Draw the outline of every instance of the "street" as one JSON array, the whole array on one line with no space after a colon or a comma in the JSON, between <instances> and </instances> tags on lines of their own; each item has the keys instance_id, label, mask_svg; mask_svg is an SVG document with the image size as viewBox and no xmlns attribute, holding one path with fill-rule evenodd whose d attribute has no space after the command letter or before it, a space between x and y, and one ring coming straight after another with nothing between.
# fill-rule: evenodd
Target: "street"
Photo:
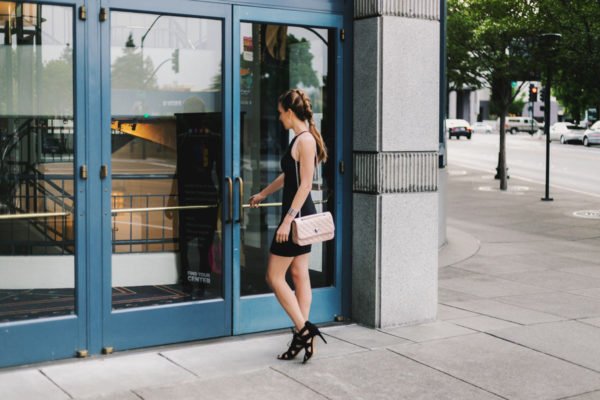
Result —
<instances>
[{"instance_id":1,"label":"street","mask_svg":"<svg viewBox=\"0 0 600 400\"><path fill-rule=\"evenodd\" d=\"M550 148L550 187L560 188L600 197L600 147L587 147L577 144L561 144L557 142L552 142ZM545 183L545 136L520 133L515 135L506 134L506 158L510 176L538 183ZM495 174L498 159L499 143L499 134L476 134L469 140L464 138L448 140L448 163L450 167L468 167Z\"/></svg>"}]
</instances>

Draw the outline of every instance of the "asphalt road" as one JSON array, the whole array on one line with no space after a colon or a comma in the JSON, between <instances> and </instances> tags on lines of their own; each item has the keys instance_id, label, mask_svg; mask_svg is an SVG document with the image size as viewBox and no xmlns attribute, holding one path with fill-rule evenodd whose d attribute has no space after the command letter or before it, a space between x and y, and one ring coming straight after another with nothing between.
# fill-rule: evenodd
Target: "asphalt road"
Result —
<instances>
[{"instance_id":1,"label":"asphalt road","mask_svg":"<svg viewBox=\"0 0 600 400\"><path fill-rule=\"evenodd\" d=\"M561 144L557 142L552 142L550 148L550 186L593 195L600 198L600 147L585 147L579 144ZM533 135L523 133L515 135L506 134L506 153L510 176L544 184L545 180L545 136ZM495 174L498 159L499 143L499 134L482 134L474 135L470 141L465 138L448 140L448 162L449 170L462 166L469 167Z\"/></svg>"}]
</instances>

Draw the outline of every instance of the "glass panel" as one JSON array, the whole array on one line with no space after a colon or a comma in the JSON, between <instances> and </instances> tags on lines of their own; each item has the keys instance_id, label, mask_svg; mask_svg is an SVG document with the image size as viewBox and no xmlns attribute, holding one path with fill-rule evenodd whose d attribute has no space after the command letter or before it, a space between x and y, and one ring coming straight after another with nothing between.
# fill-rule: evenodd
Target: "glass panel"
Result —
<instances>
[{"instance_id":1,"label":"glass panel","mask_svg":"<svg viewBox=\"0 0 600 400\"><path fill-rule=\"evenodd\" d=\"M0 323L13 321L74 314L74 264L75 246L74 223L75 207L73 173L74 145L73 84L73 8L0 1Z\"/></svg>"},{"instance_id":2,"label":"glass panel","mask_svg":"<svg viewBox=\"0 0 600 400\"><path fill-rule=\"evenodd\" d=\"M245 184L244 200L261 190L281 173L280 160L294 135L292 131L285 131L278 119L277 100L281 94L291 88L301 88L311 97L316 125L324 137L332 160L334 147L333 102L333 63L335 59L332 46L328 46L329 42L334 43L335 31L331 30L278 25L242 23L240 42L241 161L241 174ZM255 209L246 208L244 223L241 227L241 296L272 292L265 282L265 277L270 245L281 217L280 205ZM322 244L313 245L309 267L312 287L332 286L333 282L333 241ZM319 167L313 185L312 197L316 204L318 212L329 210L333 212L333 163L329 162ZM268 198L264 203L281 202L281 191Z\"/></svg>"},{"instance_id":3,"label":"glass panel","mask_svg":"<svg viewBox=\"0 0 600 400\"><path fill-rule=\"evenodd\" d=\"M112 272L113 308L120 309L222 297L222 256L220 215L222 152L222 22L217 20L122 12L111 12L111 110L113 242Z\"/></svg>"}]
</instances>

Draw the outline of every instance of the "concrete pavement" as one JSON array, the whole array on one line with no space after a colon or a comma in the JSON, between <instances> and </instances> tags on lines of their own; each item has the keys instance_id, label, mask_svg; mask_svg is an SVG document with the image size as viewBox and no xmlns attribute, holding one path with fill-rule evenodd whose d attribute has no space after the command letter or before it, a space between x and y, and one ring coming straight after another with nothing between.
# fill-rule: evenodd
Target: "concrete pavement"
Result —
<instances>
[{"instance_id":1,"label":"concrete pavement","mask_svg":"<svg viewBox=\"0 0 600 400\"><path fill-rule=\"evenodd\" d=\"M498 192L491 174L450 166L448 201L449 245L440 252L438 321L416 326L374 330L353 324L324 327L329 345L319 344L317 354L309 364L277 361L275 355L284 350L290 338L288 333L261 334L119 353L85 360L69 360L0 371L0 399L268 399L562 399L585 400L600 399L600 219L575 218L573 211L600 209L600 199L566 191L552 191L555 202L542 203L543 186L511 179L509 192Z\"/></svg>"}]
</instances>

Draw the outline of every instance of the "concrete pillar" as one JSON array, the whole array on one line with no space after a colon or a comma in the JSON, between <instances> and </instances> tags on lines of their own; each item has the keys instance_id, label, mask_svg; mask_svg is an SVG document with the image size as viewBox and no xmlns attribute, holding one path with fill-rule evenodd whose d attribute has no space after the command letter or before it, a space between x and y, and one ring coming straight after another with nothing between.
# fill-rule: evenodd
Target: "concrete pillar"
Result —
<instances>
[{"instance_id":1,"label":"concrete pillar","mask_svg":"<svg viewBox=\"0 0 600 400\"><path fill-rule=\"evenodd\" d=\"M373 327L387 327L435 320L437 307L438 210L438 151L439 141L440 7L439 0L355 0L354 45L354 111L353 116L354 142L352 314L355 320Z\"/></svg>"}]
</instances>

